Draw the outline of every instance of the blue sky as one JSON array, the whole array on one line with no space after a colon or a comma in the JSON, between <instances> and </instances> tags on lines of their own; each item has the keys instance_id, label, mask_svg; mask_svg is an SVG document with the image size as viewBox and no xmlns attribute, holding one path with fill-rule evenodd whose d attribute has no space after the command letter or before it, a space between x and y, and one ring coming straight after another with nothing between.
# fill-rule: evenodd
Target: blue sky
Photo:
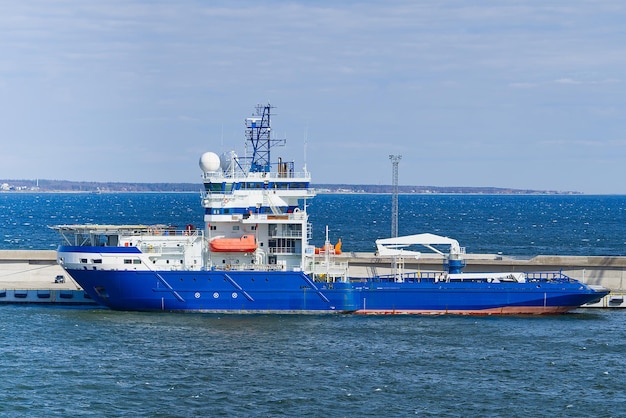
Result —
<instances>
[{"instance_id":1,"label":"blue sky","mask_svg":"<svg viewBox=\"0 0 626 418\"><path fill-rule=\"evenodd\" d=\"M479 186L626 194L626 4L622 1L333 1L108 1L32 1L24 2L0 1L0 178L138 182L200 182L198 159L204 151L244 150L243 121L260 102L276 105L273 127L278 137L287 137L287 145L272 152L302 167L305 161L315 183L391 184L390 154L400 154L399 181L402 185Z\"/></svg>"}]
</instances>

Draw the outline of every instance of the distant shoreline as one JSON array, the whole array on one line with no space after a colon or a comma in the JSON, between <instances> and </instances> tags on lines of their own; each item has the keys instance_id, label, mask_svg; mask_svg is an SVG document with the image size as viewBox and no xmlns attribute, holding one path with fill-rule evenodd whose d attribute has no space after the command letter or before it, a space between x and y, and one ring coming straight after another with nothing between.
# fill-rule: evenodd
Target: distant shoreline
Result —
<instances>
[{"instance_id":1,"label":"distant shoreline","mask_svg":"<svg viewBox=\"0 0 626 418\"><path fill-rule=\"evenodd\" d=\"M60 192L93 193L144 192L202 192L202 183L132 183L110 182L85 182L58 180L0 180L0 192ZM579 195L584 193L573 191L563 191L485 187L439 186L414 186L398 185L398 194L507 194L524 195L528 194L539 195ZM394 191L392 185L361 185L339 184L313 184L311 185L318 193L339 194L364 194L368 193L381 194L390 194Z\"/></svg>"}]
</instances>

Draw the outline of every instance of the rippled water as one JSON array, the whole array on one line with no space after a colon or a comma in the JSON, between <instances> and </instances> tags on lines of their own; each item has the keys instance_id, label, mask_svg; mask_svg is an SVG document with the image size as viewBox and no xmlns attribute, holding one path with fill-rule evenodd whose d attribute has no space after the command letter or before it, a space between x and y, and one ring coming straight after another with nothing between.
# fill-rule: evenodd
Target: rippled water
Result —
<instances>
[{"instance_id":1,"label":"rippled water","mask_svg":"<svg viewBox=\"0 0 626 418\"><path fill-rule=\"evenodd\" d=\"M509 255L529 256L541 254L558 255L626 255L626 196L496 195L399 195L399 236L428 232L457 239L471 253L501 253ZM331 227L331 238L341 236L346 251L375 251L374 239L390 237L391 231L391 195L320 195L311 202L310 211L317 239L323 242L324 224Z\"/></svg>"},{"instance_id":2,"label":"rippled water","mask_svg":"<svg viewBox=\"0 0 626 418\"><path fill-rule=\"evenodd\" d=\"M164 417L245 416L498 416L610 417L626 415L622 410L626 399L626 311L582 310L556 317L458 317L256 316L132 313L93 309L0 305L0 416L160 416ZM567 255L625 255L626 196L506 196L400 195L400 234L431 232L456 238L471 252L501 252L512 255L560 254ZM46 225L69 223L202 224L199 194L0 194L1 249L54 249L60 240ZM309 202L314 244L324 243L324 225L329 224L332 242L341 237L346 251L374 251L374 239L390 236L390 195L321 195Z\"/></svg>"},{"instance_id":3,"label":"rippled water","mask_svg":"<svg viewBox=\"0 0 626 418\"><path fill-rule=\"evenodd\" d=\"M626 393L625 359L626 345L626 318L622 311L582 310L556 317L470 317L248 316L128 313L94 309L0 306L0 364L4 373L0 383L0 416L229 416L582 416L622 416Z\"/></svg>"},{"instance_id":4,"label":"rippled water","mask_svg":"<svg viewBox=\"0 0 626 418\"><path fill-rule=\"evenodd\" d=\"M501 253L509 255L529 256L541 254L550 255L626 255L626 196L460 195L399 195L399 235L428 232L455 238L471 253ZM60 193L56 194L16 193L0 193L0 249L54 249L60 242L59 237L47 225L80 223L145 224L202 225L203 217L199 193L115 193L93 194ZM320 246L324 243L325 226L329 225L331 242L342 237L344 251L374 252L376 239L389 237L391 233L391 195L319 195L309 202L310 219L313 224L313 244Z\"/></svg>"}]
</instances>

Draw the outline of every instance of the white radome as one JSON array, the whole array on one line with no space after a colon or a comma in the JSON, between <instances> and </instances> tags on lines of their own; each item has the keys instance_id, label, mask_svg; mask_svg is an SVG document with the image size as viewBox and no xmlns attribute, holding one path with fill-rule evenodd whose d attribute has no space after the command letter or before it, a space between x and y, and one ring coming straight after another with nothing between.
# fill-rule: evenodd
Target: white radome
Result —
<instances>
[{"instance_id":1,"label":"white radome","mask_svg":"<svg viewBox=\"0 0 626 418\"><path fill-rule=\"evenodd\" d=\"M237 154L233 150L225 152L219 157L221 163L221 167L224 171L226 173L230 172L238 158Z\"/></svg>"},{"instance_id":2,"label":"white radome","mask_svg":"<svg viewBox=\"0 0 626 418\"><path fill-rule=\"evenodd\" d=\"M199 164L200 167L203 172L217 172L220 168L220 160L219 156L215 153L211 152L206 152L200 157Z\"/></svg>"}]
</instances>

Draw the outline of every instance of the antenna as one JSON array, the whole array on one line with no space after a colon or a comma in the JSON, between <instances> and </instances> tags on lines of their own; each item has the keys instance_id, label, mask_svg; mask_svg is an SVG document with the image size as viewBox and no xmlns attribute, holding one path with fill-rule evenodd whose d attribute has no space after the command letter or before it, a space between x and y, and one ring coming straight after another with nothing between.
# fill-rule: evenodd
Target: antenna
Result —
<instances>
[{"instance_id":1,"label":"antenna","mask_svg":"<svg viewBox=\"0 0 626 418\"><path fill-rule=\"evenodd\" d=\"M400 155L389 155L389 159L391 160L392 164L392 193L391 228L391 237L395 239L398 235L398 168L399 162L403 156Z\"/></svg>"},{"instance_id":2,"label":"antenna","mask_svg":"<svg viewBox=\"0 0 626 418\"><path fill-rule=\"evenodd\" d=\"M304 144L303 150L304 154L304 171L306 174L307 170L307 156L308 136L308 125L305 131Z\"/></svg>"},{"instance_id":3,"label":"antenna","mask_svg":"<svg viewBox=\"0 0 626 418\"><path fill-rule=\"evenodd\" d=\"M220 150L223 150L224 144L223 139L224 141L224 126L222 122L221 127L221 137L220 146Z\"/></svg>"},{"instance_id":4,"label":"antenna","mask_svg":"<svg viewBox=\"0 0 626 418\"><path fill-rule=\"evenodd\" d=\"M257 105L256 114L246 119L246 141L252 145L252 157L250 171L265 173L270 172L270 150L273 146L285 144L285 139L273 139L271 135L270 118L270 113L272 106L268 105Z\"/></svg>"}]
</instances>

